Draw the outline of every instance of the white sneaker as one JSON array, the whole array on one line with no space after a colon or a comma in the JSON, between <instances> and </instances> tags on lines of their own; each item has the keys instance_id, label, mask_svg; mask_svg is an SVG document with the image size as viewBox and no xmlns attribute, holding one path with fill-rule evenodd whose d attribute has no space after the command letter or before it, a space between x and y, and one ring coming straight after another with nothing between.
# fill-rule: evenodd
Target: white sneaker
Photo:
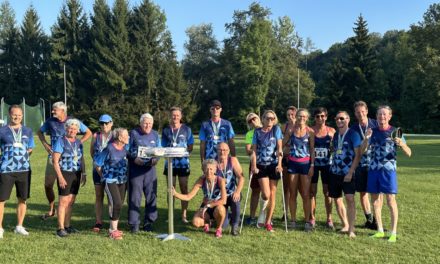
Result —
<instances>
[{"instance_id":1,"label":"white sneaker","mask_svg":"<svg viewBox=\"0 0 440 264\"><path fill-rule=\"evenodd\" d=\"M29 232L27 231L26 230L23 226L16 226L15 230L14 228L14 233L17 234L27 236L29 235Z\"/></svg>"},{"instance_id":2,"label":"white sneaker","mask_svg":"<svg viewBox=\"0 0 440 264\"><path fill-rule=\"evenodd\" d=\"M4 230L3 228L0 228L0 239L2 239L3 238Z\"/></svg>"},{"instance_id":3,"label":"white sneaker","mask_svg":"<svg viewBox=\"0 0 440 264\"><path fill-rule=\"evenodd\" d=\"M260 213L258 217L257 224L257 228L261 228L265 226L266 214L266 210L269 200L264 200L260 198Z\"/></svg>"}]
</instances>

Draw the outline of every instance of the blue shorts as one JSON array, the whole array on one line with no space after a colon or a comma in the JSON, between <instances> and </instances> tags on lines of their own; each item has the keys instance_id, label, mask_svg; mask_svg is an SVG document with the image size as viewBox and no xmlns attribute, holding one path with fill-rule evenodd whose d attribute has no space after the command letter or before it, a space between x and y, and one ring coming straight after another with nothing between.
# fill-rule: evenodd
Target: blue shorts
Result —
<instances>
[{"instance_id":1,"label":"blue shorts","mask_svg":"<svg viewBox=\"0 0 440 264\"><path fill-rule=\"evenodd\" d=\"M95 168L94 167L92 174L93 172L93 181L94 185L103 185L104 187L105 183L102 180L102 178L97 172Z\"/></svg>"},{"instance_id":2,"label":"blue shorts","mask_svg":"<svg viewBox=\"0 0 440 264\"><path fill-rule=\"evenodd\" d=\"M368 177L367 192L377 194L381 193L388 194L397 194L397 176L396 171L376 170L371 170L371 168L368 172Z\"/></svg>"},{"instance_id":3,"label":"blue shorts","mask_svg":"<svg viewBox=\"0 0 440 264\"><path fill-rule=\"evenodd\" d=\"M300 163L289 160L288 163L288 173L291 174L296 174L307 175L309 171L310 167L310 162L304 163Z\"/></svg>"}]
</instances>

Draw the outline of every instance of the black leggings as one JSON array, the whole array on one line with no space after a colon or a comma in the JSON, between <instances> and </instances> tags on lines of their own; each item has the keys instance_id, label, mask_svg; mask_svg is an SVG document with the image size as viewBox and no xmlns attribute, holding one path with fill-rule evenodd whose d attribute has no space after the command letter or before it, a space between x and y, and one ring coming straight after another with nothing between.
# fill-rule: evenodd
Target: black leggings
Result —
<instances>
[{"instance_id":1,"label":"black leggings","mask_svg":"<svg viewBox=\"0 0 440 264\"><path fill-rule=\"evenodd\" d=\"M113 183L105 183L105 191L107 195L108 199L109 209L109 213L110 219L114 221L119 220L120 214L125 197L126 189L126 185L125 183L121 184Z\"/></svg>"}]
</instances>

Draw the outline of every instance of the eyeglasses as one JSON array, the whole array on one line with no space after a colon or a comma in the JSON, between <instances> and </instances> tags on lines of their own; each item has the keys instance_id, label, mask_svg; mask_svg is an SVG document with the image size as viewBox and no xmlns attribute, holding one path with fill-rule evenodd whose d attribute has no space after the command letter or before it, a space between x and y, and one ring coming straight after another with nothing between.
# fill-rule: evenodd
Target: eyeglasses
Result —
<instances>
[{"instance_id":1,"label":"eyeglasses","mask_svg":"<svg viewBox=\"0 0 440 264\"><path fill-rule=\"evenodd\" d=\"M347 118L343 117L337 117L336 120L339 121L343 121Z\"/></svg>"},{"instance_id":2,"label":"eyeglasses","mask_svg":"<svg viewBox=\"0 0 440 264\"><path fill-rule=\"evenodd\" d=\"M265 119L269 121L274 121L275 119L275 117L266 117Z\"/></svg>"},{"instance_id":3,"label":"eyeglasses","mask_svg":"<svg viewBox=\"0 0 440 264\"><path fill-rule=\"evenodd\" d=\"M314 116L316 117L314 118L325 118L326 116L327 115L321 114L320 115L318 114Z\"/></svg>"},{"instance_id":4,"label":"eyeglasses","mask_svg":"<svg viewBox=\"0 0 440 264\"><path fill-rule=\"evenodd\" d=\"M209 109L214 110L218 110L222 108L218 106L216 106L214 108L214 106Z\"/></svg>"},{"instance_id":5,"label":"eyeglasses","mask_svg":"<svg viewBox=\"0 0 440 264\"><path fill-rule=\"evenodd\" d=\"M254 117L248 120L249 125L250 124L257 119L255 118L257 117Z\"/></svg>"}]
</instances>

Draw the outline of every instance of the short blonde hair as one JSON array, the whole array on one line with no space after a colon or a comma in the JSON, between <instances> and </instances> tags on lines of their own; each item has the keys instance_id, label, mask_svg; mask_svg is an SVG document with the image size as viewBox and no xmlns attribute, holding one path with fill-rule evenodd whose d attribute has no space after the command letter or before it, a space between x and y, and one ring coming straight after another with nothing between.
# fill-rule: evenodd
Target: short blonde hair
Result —
<instances>
[{"instance_id":1,"label":"short blonde hair","mask_svg":"<svg viewBox=\"0 0 440 264\"><path fill-rule=\"evenodd\" d=\"M256 121L255 128L263 127L262 126L260 117L256 114L252 112L250 113L246 116L246 123L248 130L252 129L251 125L249 123L250 120L254 118L256 118Z\"/></svg>"}]
</instances>

